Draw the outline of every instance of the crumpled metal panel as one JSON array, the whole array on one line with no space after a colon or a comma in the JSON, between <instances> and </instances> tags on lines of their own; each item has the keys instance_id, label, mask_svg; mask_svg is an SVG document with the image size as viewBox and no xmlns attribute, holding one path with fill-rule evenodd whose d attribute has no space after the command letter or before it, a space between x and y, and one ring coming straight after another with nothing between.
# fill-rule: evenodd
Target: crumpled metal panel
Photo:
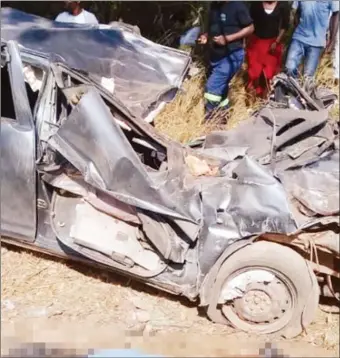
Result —
<instances>
[{"instance_id":1,"label":"crumpled metal panel","mask_svg":"<svg viewBox=\"0 0 340 358\"><path fill-rule=\"evenodd\" d=\"M229 215L234 223L233 234L228 235L234 240L264 232L293 232L296 228L288 207L288 203L281 184L255 162L248 158L243 159L232 172L237 178L226 175L211 177L193 178L188 171L184 159L184 149L175 145L168 148L168 170L162 174L146 171L124 134L112 118L111 114L98 93L90 89L81 99L68 118L51 138L48 143L57 150L82 173L86 182L121 201L139 208L172 218L185 233L185 222L191 222L204 228L201 234L203 245L209 245L207 238L211 234L214 238L219 235L225 242L215 250L217 258L228 243L225 239L226 234L222 232L217 220L222 220L223 230L229 230L227 219ZM190 239L196 239L197 231L191 227L188 231L196 234ZM212 250L212 246L203 250L209 254ZM221 209L225 210L223 215L217 211ZM275 197L275 203L271 202Z\"/></svg>"},{"instance_id":2,"label":"crumpled metal panel","mask_svg":"<svg viewBox=\"0 0 340 358\"><path fill-rule=\"evenodd\" d=\"M234 129L227 131L213 132L207 136L204 145L205 150L214 148L216 152L220 148L220 154L223 158L223 153L230 148L234 151L237 147L240 154L246 152L247 155L255 159L261 164L266 165L271 164L275 157L276 168L282 170L296 163L290 152L287 148L293 149L292 145L300 143L300 156L310 154L309 150L315 148L317 145L304 142L304 138L317 138L318 144L323 143L329 139L333 141L333 135L327 123L328 115L328 110L314 111L308 111L304 110L298 111L291 109L276 109L264 108L256 115L242 122ZM315 152L314 157L319 158L319 154Z\"/></svg>"},{"instance_id":3,"label":"crumpled metal panel","mask_svg":"<svg viewBox=\"0 0 340 358\"><path fill-rule=\"evenodd\" d=\"M228 162L238 158L243 157L247 154L248 147L242 147L238 146L234 147L229 147L229 146L226 148L219 148L221 147L216 148L216 147L200 149L198 150L200 153L215 157Z\"/></svg>"},{"instance_id":4,"label":"crumpled metal panel","mask_svg":"<svg viewBox=\"0 0 340 358\"><path fill-rule=\"evenodd\" d=\"M330 108L335 102L338 96L328 88L316 87L314 81L307 80L303 87L300 84L298 80L288 76L284 73L279 73L274 79L272 88L274 88L270 97L271 102L270 104L275 107L307 109L312 110L319 110L323 108Z\"/></svg>"},{"instance_id":5,"label":"crumpled metal panel","mask_svg":"<svg viewBox=\"0 0 340 358\"><path fill-rule=\"evenodd\" d=\"M99 190L85 183L82 177L70 177L64 172L58 175L44 174L42 177L43 181L56 188L64 190L81 197L90 204L100 211L129 223L140 224L137 214L136 209L117 200L113 197L108 196L104 194Z\"/></svg>"},{"instance_id":6,"label":"crumpled metal panel","mask_svg":"<svg viewBox=\"0 0 340 358\"><path fill-rule=\"evenodd\" d=\"M69 67L87 72L102 77L114 79L114 94L135 116L144 118L162 102L171 99L182 82L191 61L190 57L187 53L159 45L129 31L125 31L121 28L99 28L92 25L84 25L60 23L9 8L1 8L1 39L6 42L10 40L14 40L27 49L35 51L56 61L65 63Z\"/></svg>"},{"instance_id":7,"label":"crumpled metal panel","mask_svg":"<svg viewBox=\"0 0 340 358\"><path fill-rule=\"evenodd\" d=\"M310 111L271 109L266 108L231 132L213 133L207 136L203 149L196 150L186 149L175 143L167 145L167 170L158 171L147 171L122 131L113 119L109 110L97 92L91 88L81 98L67 119L48 142L80 171L87 183L122 202L156 214L178 225L191 240L196 240L198 234L198 264L203 277L229 245L236 241L268 233L293 234L321 215L334 215L340 210L335 188L339 183L339 154L336 148L333 127L327 123L327 111ZM198 159L210 163L215 162L219 169L217 173L195 177L190 171L185 159L196 154ZM296 204L303 196L305 212ZM305 191L301 197L294 192L296 186ZM181 248L176 254L181 262L184 258ZM184 235L178 235L185 240Z\"/></svg>"},{"instance_id":8,"label":"crumpled metal panel","mask_svg":"<svg viewBox=\"0 0 340 358\"><path fill-rule=\"evenodd\" d=\"M293 170L288 170L282 173L280 177L287 191L292 197L296 199L298 203L308 210L303 213L308 217L323 216L329 216L339 214L339 151L335 150L327 153L316 162Z\"/></svg>"},{"instance_id":9,"label":"crumpled metal panel","mask_svg":"<svg viewBox=\"0 0 340 358\"><path fill-rule=\"evenodd\" d=\"M233 242L232 236L238 239L261 232L293 233L295 229L300 230L322 220L324 216L339 215L339 129L328 120L328 110L317 108L313 99L294 82L293 86L306 105L315 110L299 110L288 108L277 108L269 104L250 118L244 121L233 130L222 132L214 132L207 135L203 144L203 151L213 151L216 156L230 161L223 171L226 175L238 177L243 164L239 157L242 153L258 162L271 173L268 177L279 185L283 184L284 196L280 202L276 193L269 190L260 185L252 190L250 195L248 190L240 190L238 199L235 203L234 209L228 207L226 220L222 230L217 230L212 218L210 226L206 227L201 252L208 252L208 247L212 248L207 258L210 263L214 262L216 248L229 242ZM211 198L218 194L225 199L232 196L232 189L219 188L215 195L211 193L207 194L208 202L204 202L204 210L212 215L216 206L211 205ZM252 165L242 177L246 183L256 182L263 179L258 175L262 171L256 165ZM278 227L267 227L261 215L268 215L269 222L276 216ZM273 215L275 211L287 214L281 217ZM241 233L236 232L240 226L246 229ZM234 216L239 222L230 219L234 211ZM290 218L294 224L288 225ZM253 203L258 204L251 210ZM288 77L285 82L290 83ZM228 153L234 153L232 157ZM203 191L203 202L205 197Z\"/></svg>"},{"instance_id":10,"label":"crumpled metal panel","mask_svg":"<svg viewBox=\"0 0 340 358\"><path fill-rule=\"evenodd\" d=\"M207 273L223 251L235 241L264 233L283 233L288 234L296 231L297 226L291 212L285 191L280 182L275 179L272 174L246 156L233 171L235 179L224 179L214 185L203 187L202 191L204 226L201 234L202 238L200 245L200 266L202 273Z\"/></svg>"},{"instance_id":11,"label":"crumpled metal panel","mask_svg":"<svg viewBox=\"0 0 340 358\"><path fill-rule=\"evenodd\" d=\"M98 93L94 90L89 90L81 99L66 121L61 126L57 133L50 138L49 144L57 150L77 168L83 175L85 181L91 185L104 191L125 203L131 205L168 216L189 221L196 222L200 219L200 205L198 191L194 188L185 190L181 173L173 169L164 179L157 181L152 179L152 175L148 173L123 133L112 117L111 113Z\"/></svg>"}]
</instances>

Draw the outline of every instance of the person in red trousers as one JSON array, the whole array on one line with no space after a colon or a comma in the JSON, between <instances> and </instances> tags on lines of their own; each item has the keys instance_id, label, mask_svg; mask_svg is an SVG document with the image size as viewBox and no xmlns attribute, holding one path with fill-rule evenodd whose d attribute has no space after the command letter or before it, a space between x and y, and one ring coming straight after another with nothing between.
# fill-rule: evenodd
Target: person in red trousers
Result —
<instances>
[{"instance_id":1,"label":"person in red trousers","mask_svg":"<svg viewBox=\"0 0 340 358\"><path fill-rule=\"evenodd\" d=\"M266 97L269 81L280 71L283 52L283 46L281 42L284 35L289 26L290 18L290 11L289 4L285 1L267 1L257 2L251 2L250 12L253 22L255 30L249 39L247 49L248 75L248 89L254 91L258 97Z\"/></svg>"}]
</instances>

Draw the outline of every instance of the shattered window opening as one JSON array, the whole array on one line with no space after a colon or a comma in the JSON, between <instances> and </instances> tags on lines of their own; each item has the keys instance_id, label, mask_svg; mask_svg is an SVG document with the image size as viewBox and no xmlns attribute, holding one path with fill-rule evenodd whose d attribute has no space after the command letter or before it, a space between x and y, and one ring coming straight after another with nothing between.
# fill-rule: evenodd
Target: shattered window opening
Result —
<instances>
[{"instance_id":1,"label":"shattered window opening","mask_svg":"<svg viewBox=\"0 0 340 358\"><path fill-rule=\"evenodd\" d=\"M117 117L117 112L114 107L107 100L103 98L104 101L123 133L124 133L130 144L148 171L155 171L164 170L165 166L164 163L166 160L166 153L161 153L150 143L144 138L137 133L133 131L123 119ZM73 92L70 98L72 103L70 101L60 88L58 88L57 101L57 118L56 123L60 126L63 120L67 119L71 112L73 107L79 102L83 94L85 94L87 88L89 88L88 84L84 83L65 73L62 73L63 83L64 81L65 90Z\"/></svg>"},{"instance_id":2,"label":"shattered window opening","mask_svg":"<svg viewBox=\"0 0 340 358\"><path fill-rule=\"evenodd\" d=\"M63 121L67 119L67 116L69 116L72 110L72 108L71 104L67 101L66 97L63 93L59 87L57 87L56 112L56 123L59 127L62 123Z\"/></svg>"},{"instance_id":3,"label":"shattered window opening","mask_svg":"<svg viewBox=\"0 0 340 358\"><path fill-rule=\"evenodd\" d=\"M1 117L5 117L9 119L16 120L14 105L10 80L7 63L5 66L1 67ZM39 84L34 82L33 73L39 73L39 77L42 82L43 75L43 71L37 67L29 66L31 71L29 78L29 80L25 74L25 83L27 95L29 103L32 113L34 113L41 87ZM25 65L25 69L29 67Z\"/></svg>"},{"instance_id":4,"label":"shattered window opening","mask_svg":"<svg viewBox=\"0 0 340 358\"><path fill-rule=\"evenodd\" d=\"M12 93L8 68L7 64L3 67L1 67L1 116L2 118L6 117L7 118L15 121L16 119L14 104Z\"/></svg>"},{"instance_id":5,"label":"shattered window opening","mask_svg":"<svg viewBox=\"0 0 340 358\"><path fill-rule=\"evenodd\" d=\"M34 115L40 92L43 85L45 73L44 73L43 69L39 68L39 67L23 63L24 69L24 74L26 90L31 110Z\"/></svg>"}]
</instances>

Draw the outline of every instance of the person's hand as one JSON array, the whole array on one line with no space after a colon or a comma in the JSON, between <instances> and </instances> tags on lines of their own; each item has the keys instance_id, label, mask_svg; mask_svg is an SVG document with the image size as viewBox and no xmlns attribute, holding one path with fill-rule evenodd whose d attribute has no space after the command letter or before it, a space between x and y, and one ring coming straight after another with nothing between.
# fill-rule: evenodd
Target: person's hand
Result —
<instances>
[{"instance_id":1,"label":"person's hand","mask_svg":"<svg viewBox=\"0 0 340 358\"><path fill-rule=\"evenodd\" d=\"M329 53L333 52L335 45L335 41L328 41L327 43L325 52L328 54L331 54Z\"/></svg>"},{"instance_id":2,"label":"person's hand","mask_svg":"<svg viewBox=\"0 0 340 358\"><path fill-rule=\"evenodd\" d=\"M274 54L276 50L277 46L277 42L276 41L274 42L270 45L269 52L272 54Z\"/></svg>"},{"instance_id":3,"label":"person's hand","mask_svg":"<svg viewBox=\"0 0 340 358\"><path fill-rule=\"evenodd\" d=\"M227 40L225 36L221 35L213 37L213 41L217 44L223 46L227 44Z\"/></svg>"},{"instance_id":4,"label":"person's hand","mask_svg":"<svg viewBox=\"0 0 340 358\"><path fill-rule=\"evenodd\" d=\"M203 45L207 44L208 40L208 36L205 32L204 34L201 34L198 39L198 43Z\"/></svg>"}]
</instances>

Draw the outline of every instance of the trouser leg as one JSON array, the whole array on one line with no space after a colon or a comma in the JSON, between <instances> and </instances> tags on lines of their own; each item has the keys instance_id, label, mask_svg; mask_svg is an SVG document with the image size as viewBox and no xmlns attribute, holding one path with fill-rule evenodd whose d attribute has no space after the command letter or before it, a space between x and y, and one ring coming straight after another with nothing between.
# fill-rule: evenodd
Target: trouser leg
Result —
<instances>
[{"instance_id":1,"label":"trouser leg","mask_svg":"<svg viewBox=\"0 0 340 358\"><path fill-rule=\"evenodd\" d=\"M217 62L211 62L211 73L207 81L205 90L206 110L208 113L218 108L227 109L229 105L228 95L229 87L229 83L240 68L243 62L244 56L244 49L239 50L235 51Z\"/></svg>"},{"instance_id":2,"label":"trouser leg","mask_svg":"<svg viewBox=\"0 0 340 358\"><path fill-rule=\"evenodd\" d=\"M339 80L339 32L338 30L337 37L334 49L333 55L333 59L334 77L335 79Z\"/></svg>"},{"instance_id":3,"label":"trouser leg","mask_svg":"<svg viewBox=\"0 0 340 358\"><path fill-rule=\"evenodd\" d=\"M311 78L313 78L317 69L321 55L323 51L323 47L306 46L305 51L306 55L305 53L304 73L304 77Z\"/></svg>"},{"instance_id":4,"label":"trouser leg","mask_svg":"<svg viewBox=\"0 0 340 358\"><path fill-rule=\"evenodd\" d=\"M300 41L292 39L288 52L286 61L285 65L285 69L288 75L293 77L296 78L298 77L298 70L303 58L305 54L304 46L303 45Z\"/></svg>"}]
</instances>

